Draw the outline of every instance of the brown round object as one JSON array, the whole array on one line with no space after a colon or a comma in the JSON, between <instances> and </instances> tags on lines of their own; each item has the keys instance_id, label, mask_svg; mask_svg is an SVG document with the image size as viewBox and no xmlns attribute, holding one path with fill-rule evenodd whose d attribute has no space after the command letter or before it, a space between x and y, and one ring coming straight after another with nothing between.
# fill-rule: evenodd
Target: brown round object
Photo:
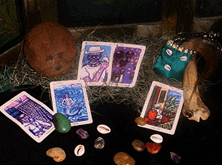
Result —
<instances>
[{"instance_id":1,"label":"brown round object","mask_svg":"<svg viewBox=\"0 0 222 165\"><path fill-rule=\"evenodd\" d=\"M57 23L53 23L49 22L50 23L41 23L34 27L28 34L25 39L24 49L24 53L27 61L30 65L35 71L43 76L52 77L56 77L68 71L71 67L73 65L76 54L76 43L73 37L68 29L61 25Z\"/></svg>"},{"instance_id":2,"label":"brown round object","mask_svg":"<svg viewBox=\"0 0 222 165\"><path fill-rule=\"evenodd\" d=\"M145 148L145 144L141 141L136 139L136 141L135 139L132 143L133 148L139 152L140 152L144 151L146 147Z\"/></svg>"},{"instance_id":3,"label":"brown round object","mask_svg":"<svg viewBox=\"0 0 222 165\"><path fill-rule=\"evenodd\" d=\"M113 158L115 163L118 165L135 165L135 160L128 154L124 152L119 152L113 157L115 158Z\"/></svg>"},{"instance_id":4,"label":"brown round object","mask_svg":"<svg viewBox=\"0 0 222 165\"><path fill-rule=\"evenodd\" d=\"M142 126L147 124L147 123L144 118L140 117L136 117L138 118L135 118L135 123Z\"/></svg>"}]
</instances>

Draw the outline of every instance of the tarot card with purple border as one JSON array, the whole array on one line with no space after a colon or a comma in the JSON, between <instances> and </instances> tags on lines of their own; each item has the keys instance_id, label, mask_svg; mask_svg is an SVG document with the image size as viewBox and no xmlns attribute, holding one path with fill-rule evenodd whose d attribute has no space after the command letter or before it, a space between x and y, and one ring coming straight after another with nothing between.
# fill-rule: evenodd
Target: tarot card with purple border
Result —
<instances>
[{"instance_id":1,"label":"tarot card with purple border","mask_svg":"<svg viewBox=\"0 0 222 165\"><path fill-rule=\"evenodd\" d=\"M113 57L112 67L111 74L111 79L110 86L129 87L134 87L136 83L140 67L145 51L146 47L141 45L135 45L129 44L117 43L115 49Z\"/></svg>"},{"instance_id":2,"label":"tarot card with purple border","mask_svg":"<svg viewBox=\"0 0 222 165\"><path fill-rule=\"evenodd\" d=\"M147 124L143 126L138 125L138 126L162 132L173 135L175 132L179 118L183 104L183 90L181 90L171 86L155 81L153 81L149 91L142 111L141 116L143 119L144 117L147 122Z\"/></svg>"},{"instance_id":3,"label":"tarot card with purple border","mask_svg":"<svg viewBox=\"0 0 222 165\"><path fill-rule=\"evenodd\" d=\"M79 62L78 75L78 80L84 80L87 85L92 86L98 86L105 85L109 80L111 72L112 55L113 55L114 48L113 43L109 42L100 42L84 41L82 44L82 48Z\"/></svg>"},{"instance_id":4,"label":"tarot card with purple border","mask_svg":"<svg viewBox=\"0 0 222 165\"><path fill-rule=\"evenodd\" d=\"M53 110L58 113L64 114L69 120L72 126L80 125L89 124L93 122L91 112L87 95L84 81L82 80L69 80L67 81L55 81L50 83L51 94L52 100Z\"/></svg>"},{"instance_id":5,"label":"tarot card with purple border","mask_svg":"<svg viewBox=\"0 0 222 165\"><path fill-rule=\"evenodd\" d=\"M42 141L55 129L53 123L53 118L54 112L44 104L28 94L27 92L23 91L7 102L0 107L0 109L3 114L14 122L22 129L33 139L37 142L39 143Z\"/></svg>"}]
</instances>

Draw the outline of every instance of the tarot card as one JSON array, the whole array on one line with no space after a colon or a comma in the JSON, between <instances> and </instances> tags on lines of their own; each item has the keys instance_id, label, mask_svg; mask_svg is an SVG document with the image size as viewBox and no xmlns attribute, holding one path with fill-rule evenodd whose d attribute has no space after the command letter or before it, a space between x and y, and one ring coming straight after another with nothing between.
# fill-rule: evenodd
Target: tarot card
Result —
<instances>
[{"instance_id":1,"label":"tarot card","mask_svg":"<svg viewBox=\"0 0 222 165\"><path fill-rule=\"evenodd\" d=\"M45 139L53 130L54 132L53 118L54 112L44 104L28 94L27 92L23 91L7 102L0 107L0 109L3 114L14 122L21 128L33 139L37 142L39 143Z\"/></svg>"},{"instance_id":2,"label":"tarot card","mask_svg":"<svg viewBox=\"0 0 222 165\"><path fill-rule=\"evenodd\" d=\"M146 47L141 45L137 45L127 44L117 43L115 49L113 57L112 67L111 74L111 79L110 86L129 87L133 87L135 86L138 75L139 70L145 51Z\"/></svg>"},{"instance_id":3,"label":"tarot card","mask_svg":"<svg viewBox=\"0 0 222 165\"><path fill-rule=\"evenodd\" d=\"M175 132L181 111L183 103L183 91L174 87L155 81L153 81L149 91L142 111L141 116L143 118L147 121L147 125L141 126L142 127L173 135Z\"/></svg>"},{"instance_id":4,"label":"tarot card","mask_svg":"<svg viewBox=\"0 0 222 165\"><path fill-rule=\"evenodd\" d=\"M58 113L64 114L69 120L72 126L80 125L89 124L93 122L91 112L87 95L84 81L82 80L69 80L67 81L55 81L50 83L51 94L52 100L53 110Z\"/></svg>"},{"instance_id":5,"label":"tarot card","mask_svg":"<svg viewBox=\"0 0 222 165\"><path fill-rule=\"evenodd\" d=\"M82 44L82 48L79 62L78 75L78 80L84 80L87 85L92 86L100 86L107 83L109 80L111 72L112 55L113 55L114 48L113 43L109 42L98 42L84 41Z\"/></svg>"}]
</instances>

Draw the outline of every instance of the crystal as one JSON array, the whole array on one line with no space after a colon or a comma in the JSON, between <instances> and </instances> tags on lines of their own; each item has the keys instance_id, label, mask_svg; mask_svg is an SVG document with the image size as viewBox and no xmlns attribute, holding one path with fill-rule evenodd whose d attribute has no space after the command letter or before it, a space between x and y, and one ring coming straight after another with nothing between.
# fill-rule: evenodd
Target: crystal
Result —
<instances>
[{"instance_id":1,"label":"crystal","mask_svg":"<svg viewBox=\"0 0 222 165\"><path fill-rule=\"evenodd\" d=\"M81 137L79 138L86 139L87 139L89 135L87 131L86 131L81 128L80 128L75 132Z\"/></svg>"},{"instance_id":2,"label":"crystal","mask_svg":"<svg viewBox=\"0 0 222 165\"><path fill-rule=\"evenodd\" d=\"M94 143L94 147L97 149L103 149L105 145L105 142L103 138L102 137L98 137L95 141Z\"/></svg>"},{"instance_id":3,"label":"crystal","mask_svg":"<svg viewBox=\"0 0 222 165\"><path fill-rule=\"evenodd\" d=\"M180 156L173 152L170 152L171 158L175 163L179 163L179 162L181 158Z\"/></svg>"}]
</instances>

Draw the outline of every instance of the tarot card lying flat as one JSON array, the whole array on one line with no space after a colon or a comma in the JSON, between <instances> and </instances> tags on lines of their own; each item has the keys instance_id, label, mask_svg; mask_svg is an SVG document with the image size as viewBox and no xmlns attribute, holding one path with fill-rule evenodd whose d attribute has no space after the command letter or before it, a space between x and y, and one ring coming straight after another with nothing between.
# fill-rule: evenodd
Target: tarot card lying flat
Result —
<instances>
[{"instance_id":1,"label":"tarot card lying flat","mask_svg":"<svg viewBox=\"0 0 222 165\"><path fill-rule=\"evenodd\" d=\"M75 80L71 80L67 81L59 81L51 82L50 85L52 101L53 106L53 110L58 113L64 114L69 120L72 126L80 125L89 124L93 122L90 108L87 95L84 81L80 80L81 81Z\"/></svg>"},{"instance_id":2,"label":"tarot card lying flat","mask_svg":"<svg viewBox=\"0 0 222 165\"><path fill-rule=\"evenodd\" d=\"M140 127L142 127L173 135L175 132L181 111L183 103L183 91L181 90L168 85L163 84L159 82L153 81L147 96L141 115L141 117L146 119L148 124Z\"/></svg>"},{"instance_id":3,"label":"tarot card lying flat","mask_svg":"<svg viewBox=\"0 0 222 165\"><path fill-rule=\"evenodd\" d=\"M87 85L92 86L99 86L107 83L109 80L111 72L111 67L112 57L114 49L113 43L107 42L96 42L84 41L82 44L82 48L79 62L78 75L78 80L84 80Z\"/></svg>"},{"instance_id":4,"label":"tarot card lying flat","mask_svg":"<svg viewBox=\"0 0 222 165\"><path fill-rule=\"evenodd\" d=\"M54 112L50 109L44 104L31 96L27 93L23 91L7 102L0 107L0 109L3 114L14 122L20 127L33 139L37 142L39 143L42 141L55 129L53 123L53 118Z\"/></svg>"},{"instance_id":5,"label":"tarot card lying flat","mask_svg":"<svg viewBox=\"0 0 222 165\"><path fill-rule=\"evenodd\" d=\"M129 87L133 87L135 86L138 75L138 74L140 67L145 51L146 47L141 45L137 45L127 44L117 43L115 49L113 57L112 67L111 76L111 81L110 86Z\"/></svg>"}]
</instances>

